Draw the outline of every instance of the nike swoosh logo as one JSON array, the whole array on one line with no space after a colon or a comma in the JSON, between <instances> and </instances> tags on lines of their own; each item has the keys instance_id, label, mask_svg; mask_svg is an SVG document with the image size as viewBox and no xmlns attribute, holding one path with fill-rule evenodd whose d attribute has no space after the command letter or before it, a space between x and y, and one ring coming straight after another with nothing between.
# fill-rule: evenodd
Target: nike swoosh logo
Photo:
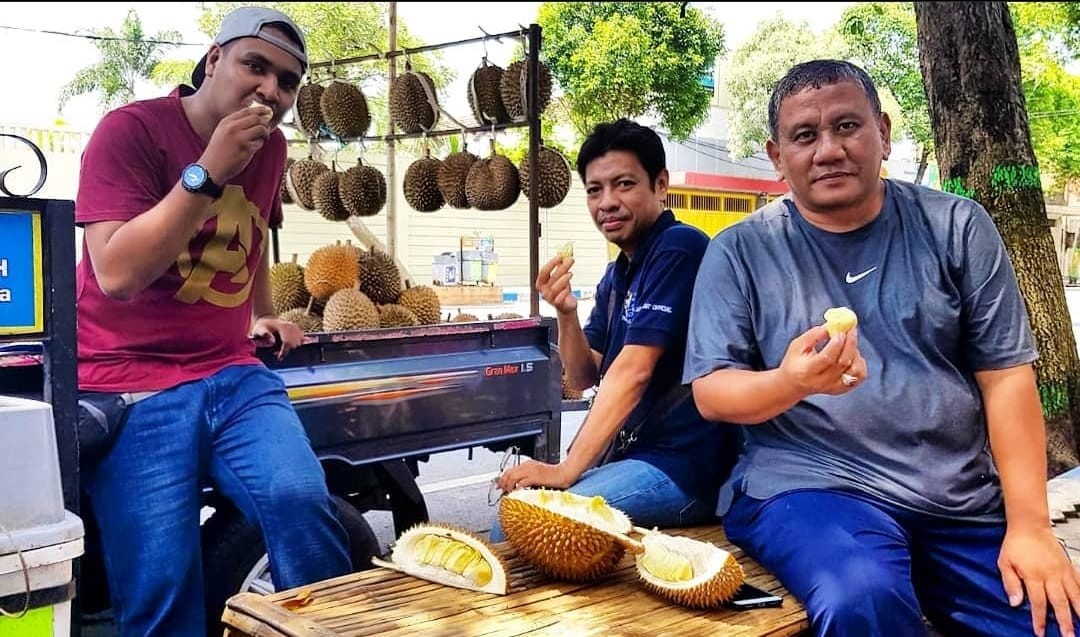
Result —
<instances>
[{"instance_id":1,"label":"nike swoosh logo","mask_svg":"<svg viewBox=\"0 0 1080 637\"><path fill-rule=\"evenodd\" d=\"M851 284L855 283L860 280L867 276L876 270L878 266L875 266L867 270L856 275L852 275L850 272L846 273L845 279L846 283Z\"/></svg>"}]
</instances>

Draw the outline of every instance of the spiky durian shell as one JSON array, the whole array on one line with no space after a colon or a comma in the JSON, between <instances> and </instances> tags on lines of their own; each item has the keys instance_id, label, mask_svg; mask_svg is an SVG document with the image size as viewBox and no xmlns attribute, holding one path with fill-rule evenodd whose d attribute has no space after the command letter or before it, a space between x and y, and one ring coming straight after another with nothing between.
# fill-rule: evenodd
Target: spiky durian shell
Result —
<instances>
[{"instance_id":1,"label":"spiky durian shell","mask_svg":"<svg viewBox=\"0 0 1080 637\"><path fill-rule=\"evenodd\" d=\"M734 556L711 543L691 538L670 535L653 531L640 539L645 551L635 555L635 564L642 583L650 592L677 604L693 608L706 608L717 607L733 597L745 580L744 571ZM694 576L690 580L682 582L669 582L656 577L641 564L644 557L657 544L687 557L694 555L700 556L695 562Z\"/></svg>"},{"instance_id":2,"label":"spiky durian shell","mask_svg":"<svg viewBox=\"0 0 1080 637\"><path fill-rule=\"evenodd\" d=\"M415 286L403 290L399 296L397 303L411 310L417 317L421 325L433 325L441 322L441 302L435 290L428 286Z\"/></svg>"},{"instance_id":3,"label":"spiky durian shell","mask_svg":"<svg viewBox=\"0 0 1080 637\"><path fill-rule=\"evenodd\" d=\"M583 514L576 518L558 510L557 502L564 498L573 501L573 506L585 506L593 499L564 492L541 489L520 489L504 495L500 501L498 517L507 540L520 555L540 572L557 579L572 581L587 581L596 579L608 574L616 568L626 551L624 540L633 527L626 514L607 506L613 520L601 524L598 518Z\"/></svg>"},{"instance_id":4,"label":"spiky durian shell","mask_svg":"<svg viewBox=\"0 0 1080 637\"><path fill-rule=\"evenodd\" d=\"M305 286L310 294L318 300L325 301L339 290L356 287L359 279L359 268L355 246L337 244L320 247L311 254L304 270Z\"/></svg>"},{"instance_id":5,"label":"spiky durian shell","mask_svg":"<svg viewBox=\"0 0 1080 637\"><path fill-rule=\"evenodd\" d=\"M303 267L294 262L281 262L270 266L270 278L272 303L275 314L279 315L293 308L306 306L310 296L304 285L304 276Z\"/></svg>"},{"instance_id":6,"label":"spiky durian shell","mask_svg":"<svg viewBox=\"0 0 1080 637\"><path fill-rule=\"evenodd\" d=\"M384 328L397 327L406 327L419 325L419 321L415 314L407 308L398 304L391 303L378 306L380 318L380 327Z\"/></svg>"}]
</instances>

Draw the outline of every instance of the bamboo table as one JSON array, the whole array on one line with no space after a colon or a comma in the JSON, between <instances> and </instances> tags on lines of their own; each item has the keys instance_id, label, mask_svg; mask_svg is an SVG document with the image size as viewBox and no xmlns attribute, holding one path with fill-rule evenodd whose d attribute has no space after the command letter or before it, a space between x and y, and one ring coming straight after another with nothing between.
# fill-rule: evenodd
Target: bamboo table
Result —
<instances>
[{"instance_id":1,"label":"bamboo table","mask_svg":"<svg viewBox=\"0 0 1080 637\"><path fill-rule=\"evenodd\" d=\"M705 635L788 636L810 631L805 610L774 578L727 541L720 525L668 531L710 541L733 553L745 570L748 582L784 597L782 607L739 611L726 609L692 610L674 605L650 594L639 583L632 556L627 555L613 574L591 583L569 583L552 580L539 573L517 556L507 542L494 547L507 566L511 593L499 596L439 585L384 568L372 569L265 596L244 592L229 600L223 617L226 637L355 637L366 636L513 637L522 635L570 637L589 636L701 636Z\"/></svg>"}]
</instances>

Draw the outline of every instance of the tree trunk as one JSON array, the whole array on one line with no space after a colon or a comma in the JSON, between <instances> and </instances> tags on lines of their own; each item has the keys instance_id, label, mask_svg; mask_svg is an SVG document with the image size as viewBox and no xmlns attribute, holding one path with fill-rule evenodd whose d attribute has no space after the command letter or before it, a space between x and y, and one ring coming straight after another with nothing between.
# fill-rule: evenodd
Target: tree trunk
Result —
<instances>
[{"instance_id":1,"label":"tree trunk","mask_svg":"<svg viewBox=\"0 0 1080 637\"><path fill-rule=\"evenodd\" d=\"M919 161L917 166L917 170L914 182L917 184L921 184L926 171L930 149L925 145L919 150Z\"/></svg>"},{"instance_id":2,"label":"tree trunk","mask_svg":"<svg viewBox=\"0 0 1080 637\"><path fill-rule=\"evenodd\" d=\"M1057 264L1037 164L1033 151L1021 83L1017 42L1006 2L915 2L920 65L928 101L943 189L978 200L990 213L1004 241L1027 306L1040 357L1035 366L1042 405L1047 424L1047 457L1051 476L1078 465L1077 426L1080 422L1080 365L1064 292L1063 277Z\"/></svg>"}]
</instances>

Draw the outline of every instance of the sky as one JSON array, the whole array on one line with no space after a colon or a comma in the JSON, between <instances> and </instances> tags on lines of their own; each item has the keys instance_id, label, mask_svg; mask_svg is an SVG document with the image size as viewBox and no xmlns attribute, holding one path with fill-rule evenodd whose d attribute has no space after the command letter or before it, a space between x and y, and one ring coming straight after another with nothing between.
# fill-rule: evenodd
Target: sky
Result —
<instances>
[{"instance_id":1,"label":"sky","mask_svg":"<svg viewBox=\"0 0 1080 637\"><path fill-rule=\"evenodd\" d=\"M97 61L97 50L89 40L39 32L43 30L76 33L107 26L118 29L130 7L136 10L148 35L166 29L176 29L191 46L178 47L169 54L169 58L199 59L210 41L198 30L199 2L118 3L114 2L74 3L18 2L6 4L0 16L0 83L6 88L4 100L0 100L0 125L50 126L60 116L74 129L90 131L101 116L96 96L75 97L62 114L57 112L57 98L62 87L74 77L78 70ZM489 33L506 32L535 21L538 2L442 2L397 2L398 20L431 45L478 36L482 29ZM850 2L794 3L693 2L694 6L712 15L724 25L728 50L733 50L745 41L759 22L779 12L792 21L805 21L816 31L833 25ZM484 54L477 44L443 49L444 63L457 70L458 82L465 82ZM512 43L488 43L488 55L495 63L505 64L511 54ZM137 98L158 96L166 91L149 84L139 87ZM463 83L447 88L448 95L464 94ZM452 99L444 104L452 114L460 102Z\"/></svg>"}]
</instances>

